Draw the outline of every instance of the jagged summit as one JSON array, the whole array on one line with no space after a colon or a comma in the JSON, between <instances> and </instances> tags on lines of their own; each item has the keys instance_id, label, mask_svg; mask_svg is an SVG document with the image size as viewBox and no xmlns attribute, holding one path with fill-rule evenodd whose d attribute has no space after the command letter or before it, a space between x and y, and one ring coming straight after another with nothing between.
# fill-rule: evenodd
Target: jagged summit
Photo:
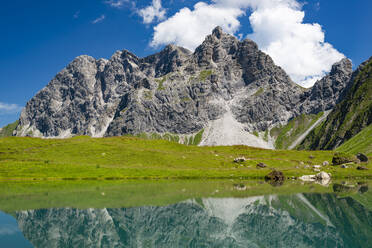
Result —
<instances>
[{"instance_id":1,"label":"jagged summit","mask_svg":"<svg viewBox=\"0 0 372 248\"><path fill-rule=\"evenodd\" d=\"M203 132L201 144L206 145L242 144L262 147L273 148L272 141L252 134L256 132L264 132L280 124L285 124L290 119L304 113L314 112L332 107L337 101L350 75L347 61L335 66L336 73L331 74L318 84L320 89L326 85L331 88L333 94L324 94L314 89L305 91L293 82L281 67L276 66L270 57L258 49L257 44L250 40L239 41L235 36L224 33L220 27L216 27L213 31L193 53L184 48L173 45L169 45L156 54L141 58L126 50L116 52L109 60L97 60L88 56L79 56L52 79L50 83L28 102L21 115L16 134L20 136L55 137L65 138L75 135L88 135L96 137L143 133L158 134L170 133L177 136L181 142L185 142L198 133ZM312 104L319 100L316 108Z\"/></svg>"}]
</instances>

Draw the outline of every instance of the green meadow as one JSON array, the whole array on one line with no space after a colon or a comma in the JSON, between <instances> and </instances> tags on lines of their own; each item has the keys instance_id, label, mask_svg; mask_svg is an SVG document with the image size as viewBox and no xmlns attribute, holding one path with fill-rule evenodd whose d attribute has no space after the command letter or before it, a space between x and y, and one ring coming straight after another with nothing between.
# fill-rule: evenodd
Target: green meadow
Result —
<instances>
[{"instance_id":1,"label":"green meadow","mask_svg":"<svg viewBox=\"0 0 372 248\"><path fill-rule=\"evenodd\" d=\"M162 179L226 179L230 178L249 179L261 179L274 169L282 171L286 177L297 177L308 174L315 174L312 165L321 165L323 161L332 161L334 151L306 151L284 150L268 150L243 146L200 147L192 145L183 145L172 141L143 139L134 137L93 138L81 136L68 139L49 139L9 137L0 139L0 180L6 181L13 180L31 181L36 180L97 180ZM353 178L366 178L372 176L372 170L356 170L357 165L351 165L348 169L343 169L338 166L329 165L322 168L322 171L331 173L334 179ZM244 156L248 161L241 163L233 163L234 158ZM266 163L268 167L263 169L255 168L258 162Z\"/></svg>"}]
</instances>

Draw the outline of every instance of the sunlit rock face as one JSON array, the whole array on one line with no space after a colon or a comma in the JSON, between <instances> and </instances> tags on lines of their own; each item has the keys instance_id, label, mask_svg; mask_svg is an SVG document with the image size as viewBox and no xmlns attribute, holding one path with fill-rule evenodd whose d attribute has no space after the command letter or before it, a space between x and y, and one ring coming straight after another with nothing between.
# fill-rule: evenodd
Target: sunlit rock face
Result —
<instances>
[{"instance_id":1,"label":"sunlit rock face","mask_svg":"<svg viewBox=\"0 0 372 248\"><path fill-rule=\"evenodd\" d=\"M68 208L62 209L37 210L17 212L16 217L18 224L24 235L35 247L367 247L371 240L372 213L357 202L351 198L338 199L335 195L303 194L288 196L274 196L243 198L195 199L164 207L141 207L117 209L92 209L80 210Z\"/></svg>"},{"instance_id":2,"label":"sunlit rock face","mask_svg":"<svg viewBox=\"0 0 372 248\"><path fill-rule=\"evenodd\" d=\"M333 108L340 98L343 91L348 83L351 72L351 62L345 59L335 66L329 76L315 84L313 89L303 89L293 82L282 68L278 67L268 55L259 50L256 44L248 39L241 41L223 32L218 26L193 53L183 48L172 45L165 47L163 51L144 58L140 58L125 50L116 52L109 60L102 59L98 60L88 56L79 56L56 76L50 83L29 101L22 112L16 132L16 136L55 137L64 138L76 135L89 135L95 137L145 133L171 133L181 135L194 134L205 128L202 145L220 145L241 144L272 148L272 144L253 135L254 131L263 131L280 124L285 124L290 119L304 113L314 113ZM234 125L221 125L225 123Z\"/></svg>"}]
</instances>

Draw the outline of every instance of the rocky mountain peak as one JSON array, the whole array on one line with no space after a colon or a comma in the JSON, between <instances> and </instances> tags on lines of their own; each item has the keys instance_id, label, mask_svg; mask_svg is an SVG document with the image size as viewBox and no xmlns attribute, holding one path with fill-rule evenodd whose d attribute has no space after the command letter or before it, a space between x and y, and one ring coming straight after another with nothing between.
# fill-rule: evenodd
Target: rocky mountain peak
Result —
<instances>
[{"instance_id":1,"label":"rocky mountain peak","mask_svg":"<svg viewBox=\"0 0 372 248\"><path fill-rule=\"evenodd\" d=\"M329 110L333 108L344 98L345 94L349 87L351 83L352 69L352 63L349 59L345 58L338 62L333 65L330 73L321 79L316 82L313 87L304 92L303 98L307 98L302 104L300 108L306 108L308 113L317 113L323 111Z\"/></svg>"},{"instance_id":2,"label":"rocky mountain peak","mask_svg":"<svg viewBox=\"0 0 372 248\"><path fill-rule=\"evenodd\" d=\"M203 132L201 145L229 145L242 144L270 148L274 147L269 141L253 135L254 132L265 132L280 124L286 124L288 120L301 114L319 111L331 108L337 102L349 76L350 62L345 60L334 66L334 70L311 89L305 92L289 78L283 69L276 65L270 56L259 50L257 44L251 40L239 41L236 37L223 32L222 27L216 27L213 31L193 53L184 48L173 45L166 46L161 52L142 58L126 50L118 51L108 60L97 60L88 56L80 56L58 74L50 83L28 102L22 113L17 130L17 136L58 137L62 138L77 135L88 135L96 137L143 133L154 134L171 134L177 136L180 142L186 142L198 133Z\"/></svg>"},{"instance_id":3,"label":"rocky mountain peak","mask_svg":"<svg viewBox=\"0 0 372 248\"><path fill-rule=\"evenodd\" d=\"M218 26L214 28L212 32L212 35L216 37L217 39L221 39L222 35L224 34L223 29L219 26Z\"/></svg>"},{"instance_id":4,"label":"rocky mountain peak","mask_svg":"<svg viewBox=\"0 0 372 248\"><path fill-rule=\"evenodd\" d=\"M351 60L347 58L344 58L338 62L336 62L333 66L332 64L332 68L329 74L330 75L334 75L339 73L342 74L349 75L351 74L353 70L352 69L352 64Z\"/></svg>"}]
</instances>

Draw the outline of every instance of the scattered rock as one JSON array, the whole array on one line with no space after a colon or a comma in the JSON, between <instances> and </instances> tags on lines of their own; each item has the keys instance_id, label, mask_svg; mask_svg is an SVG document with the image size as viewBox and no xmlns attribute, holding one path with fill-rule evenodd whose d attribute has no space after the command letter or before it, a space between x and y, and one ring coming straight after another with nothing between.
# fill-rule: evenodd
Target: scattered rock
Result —
<instances>
[{"instance_id":1,"label":"scattered rock","mask_svg":"<svg viewBox=\"0 0 372 248\"><path fill-rule=\"evenodd\" d=\"M343 164L339 167L342 168L350 168L345 164Z\"/></svg>"},{"instance_id":2,"label":"scattered rock","mask_svg":"<svg viewBox=\"0 0 372 248\"><path fill-rule=\"evenodd\" d=\"M282 185L285 179L284 175L281 171L273 170L273 171L269 173L269 174L265 176L265 180L270 182L273 186L278 186Z\"/></svg>"},{"instance_id":3,"label":"scattered rock","mask_svg":"<svg viewBox=\"0 0 372 248\"><path fill-rule=\"evenodd\" d=\"M299 162L301 163L299 164L304 165L304 162L302 161Z\"/></svg>"},{"instance_id":4,"label":"scattered rock","mask_svg":"<svg viewBox=\"0 0 372 248\"><path fill-rule=\"evenodd\" d=\"M304 168L306 169L310 168L310 165L305 165Z\"/></svg>"},{"instance_id":5,"label":"scattered rock","mask_svg":"<svg viewBox=\"0 0 372 248\"><path fill-rule=\"evenodd\" d=\"M321 164L324 166L328 166L329 164L329 162L327 161L325 161Z\"/></svg>"},{"instance_id":6,"label":"scattered rock","mask_svg":"<svg viewBox=\"0 0 372 248\"><path fill-rule=\"evenodd\" d=\"M315 175L304 175L298 178L301 180L304 181L315 181Z\"/></svg>"},{"instance_id":7,"label":"scattered rock","mask_svg":"<svg viewBox=\"0 0 372 248\"><path fill-rule=\"evenodd\" d=\"M369 161L368 157L364 154L363 153L359 153L355 156L362 162L368 162Z\"/></svg>"},{"instance_id":8,"label":"scattered rock","mask_svg":"<svg viewBox=\"0 0 372 248\"><path fill-rule=\"evenodd\" d=\"M247 189L246 185L242 184L234 184L234 189L238 190L239 191L243 191L247 190Z\"/></svg>"},{"instance_id":9,"label":"scattered rock","mask_svg":"<svg viewBox=\"0 0 372 248\"><path fill-rule=\"evenodd\" d=\"M357 170L368 170L368 168L364 166L359 166L358 165Z\"/></svg>"},{"instance_id":10,"label":"scattered rock","mask_svg":"<svg viewBox=\"0 0 372 248\"><path fill-rule=\"evenodd\" d=\"M312 155L309 156L310 159L314 159L316 157Z\"/></svg>"},{"instance_id":11,"label":"scattered rock","mask_svg":"<svg viewBox=\"0 0 372 248\"><path fill-rule=\"evenodd\" d=\"M331 175L325 172L321 172L315 175L306 175L299 177L300 180L305 181L311 182L315 182L322 185L326 186L330 183L331 177Z\"/></svg>"},{"instance_id":12,"label":"scattered rock","mask_svg":"<svg viewBox=\"0 0 372 248\"><path fill-rule=\"evenodd\" d=\"M246 159L243 155L243 157L239 157L234 159L234 162L237 163L241 163L246 161Z\"/></svg>"},{"instance_id":13,"label":"scattered rock","mask_svg":"<svg viewBox=\"0 0 372 248\"><path fill-rule=\"evenodd\" d=\"M263 163L259 163L255 166L258 168L266 168L267 166L267 165Z\"/></svg>"},{"instance_id":14,"label":"scattered rock","mask_svg":"<svg viewBox=\"0 0 372 248\"><path fill-rule=\"evenodd\" d=\"M319 165L313 165L313 168L317 168L318 169L322 167Z\"/></svg>"},{"instance_id":15,"label":"scattered rock","mask_svg":"<svg viewBox=\"0 0 372 248\"><path fill-rule=\"evenodd\" d=\"M345 153L335 153L333 159L332 157L332 161L333 165L339 165L351 162L356 162L356 157L352 155Z\"/></svg>"},{"instance_id":16,"label":"scattered rock","mask_svg":"<svg viewBox=\"0 0 372 248\"><path fill-rule=\"evenodd\" d=\"M315 172L320 172L320 169L314 169Z\"/></svg>"}]
</instances>

